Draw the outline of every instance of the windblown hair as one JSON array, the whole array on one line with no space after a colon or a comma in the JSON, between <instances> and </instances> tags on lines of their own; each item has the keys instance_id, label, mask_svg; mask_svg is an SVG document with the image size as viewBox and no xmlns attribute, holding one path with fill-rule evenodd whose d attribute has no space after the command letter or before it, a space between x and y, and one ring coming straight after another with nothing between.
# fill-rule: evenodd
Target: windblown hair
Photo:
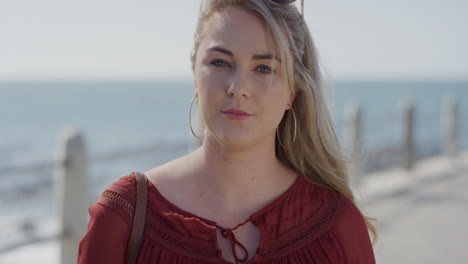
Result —
<instances>
[{"instance_id":1,"label":"windblown hair","mask_svg":"<svg viewBox=\"0 0 468 264\"><path fill-rule=\"evenodd\" d=\"M218 14L230 7L241 8L261 18L273 37L280 57L282 70L285 74L290 90L297 93L292 106L293 106L297 120L297 133L295 142L291 144L294 136L294 117L290 110L286 112L278 127L280 138L284 145L292 145L287 149L283 149L276 138L276 155L279 160L294 170L299 172L313 183L330 188L339 192L355 203L354 195L350 186L348 160L343 153L337 138L334 125L324 97L324 87L318 59L318 54L308 28L296 6L292 4L282 5L273 1L257 0L206 0L202 3L194 39L194 43L191 56L192 70L195 70L196 57L198 49L206 31L207 22L214 14ZM373 223L373 218L365 217L366 224L375 241L377 237L376 229Z\"/></svg>"}]
</instances>

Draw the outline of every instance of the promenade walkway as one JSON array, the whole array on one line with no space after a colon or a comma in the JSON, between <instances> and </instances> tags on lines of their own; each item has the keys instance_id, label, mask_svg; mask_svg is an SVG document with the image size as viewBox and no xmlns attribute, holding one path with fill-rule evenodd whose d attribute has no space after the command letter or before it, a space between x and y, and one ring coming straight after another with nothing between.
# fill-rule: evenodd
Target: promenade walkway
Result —
<instances>
[{"instance_id":1,"label":"promenade walkway","mask_svg":"<svg viewBox=\"0 0 468 264\"><path fill-rule=\"evenodd\" d=\"M367 214L378 219L379 240L374 248L377 264L411 264L415 263L434 264L444 263L463 264L468 263L468 152L461 155L457 163L441 158L433 158L419 163L410 173L397 169L381 172L374 175L367 175L369 181L363 181L360 192L363 197L362 204Z\"/></svg>"}]
</instances>

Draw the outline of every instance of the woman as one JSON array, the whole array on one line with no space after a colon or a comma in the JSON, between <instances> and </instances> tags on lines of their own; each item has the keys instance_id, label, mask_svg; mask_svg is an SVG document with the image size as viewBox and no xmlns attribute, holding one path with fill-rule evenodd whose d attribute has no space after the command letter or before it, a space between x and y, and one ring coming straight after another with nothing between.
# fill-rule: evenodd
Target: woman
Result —
<instances>
[{"instance_id":1,"label":"woman","mask_svg":"<svg viewBox=\"0 0 468 264\"><path fill-rule=\"evenodd\" d=\"M205 128L204 132L193 135L204 138L202 147L192 153L147 172L149 195L146 225L137 263L375 263L368 230L375 234L375 229L354 204L346 167L323 96L316 51L303 17L291 1L269 0L207 0L202 7L196 31L191 59L195 86L195 96ZM131 173L110 185L95 205L89 208L91 218L87 232L80 244L79 263L125 263L135 201L135 174Z\"/></svg>"}]
</instances>

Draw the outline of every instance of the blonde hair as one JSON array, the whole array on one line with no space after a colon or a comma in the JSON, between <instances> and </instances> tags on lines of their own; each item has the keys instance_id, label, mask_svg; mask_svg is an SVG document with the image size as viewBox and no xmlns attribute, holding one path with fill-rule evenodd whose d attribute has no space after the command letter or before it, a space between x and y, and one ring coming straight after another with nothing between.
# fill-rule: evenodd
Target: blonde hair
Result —
<instances>
[{"instance_id":1,"label":"blonde hair","mask_svg":"<svg viewBox=\"0 0 468 264\"><path fill-rule=\"evenodd\" d=\"M296 7L292 4L284 5L278 4L273 1L257 0L206 0L201 6L200 14L194 38L194 44L191 56L192 70L195 70L196 55L206 29L206 23L214 14L219 13L229 7L238 7L248 11L260 17L269 29L276 43L281 62L282 71L285 75L290 88L297 92L293 105L297 121L297 130L296 141L292 144L292 140L294 136L294 121L291 111L287 111L279 125L279 134L284 145L292 145L288 150L283 148L276 139L276 155L284 164L301 173L313 183L330 188L339 192L352 201L356 202L350 186L348 166L348 161L342 152L336 136L335 128L324 98L322 80L318 59L318 54L307 26ZM365 217L366 224L375 241L377 237L376 229L373 223L373 218Z\"/></svg>"}]
</instances>

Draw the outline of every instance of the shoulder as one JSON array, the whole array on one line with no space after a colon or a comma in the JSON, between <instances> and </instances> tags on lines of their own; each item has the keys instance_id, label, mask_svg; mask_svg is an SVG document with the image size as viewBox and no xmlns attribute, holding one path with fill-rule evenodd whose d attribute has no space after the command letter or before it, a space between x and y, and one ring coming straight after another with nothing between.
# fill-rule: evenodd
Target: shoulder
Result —
<instances>
[{"instance_id":1,"label":"shoulder","mask_svg":"<svg viewBox=\"0 0 468 264\"><path fill-rule=\"evenodd\" d=\"M170 161L157 167L151 169L145 172L145 174L153 183L157 182L162 181L168 178L179 178L188 173L189 164L191 163L189 159L189 155Z\"/></svg>"},{"instance_id":2,"label":"shoulder","mask_svg":"<svg viewBox=\"0 0 468 264\"><path fill-rule=\"evenodd\" d=\"M129 241L131 230L135 198L135 185L136 179L134 174L130 174L119 179L108 186L99 197L96 204L90 206L88 210L90 217L87 232L80 241L78 251L78 263L123 263L127 253L127 241Z\"/></svg>"},{"instance_id":3,"label":"shoulder","mask_svg":"<svg viewBox=\"0 0 468 264\"><path fill-rule=\"evenodd\" d=\"M348 261L350 263L375 263L372 244L364 215L355 203L342 195L341 204L337 210L334 224L331 230L332 232L338 240L344 256Z\"/></svg>"},{"instance_id":4,"label":"shoulder","mask_svg":"<svg viewBox=\"0 0 468 264\"><path fill-rule=\"evenodd\" d=\"M116 181L107 186L105 190L102 192L97 201L97 203L110 209L122 217L127 223L131 223L133 216L135 202L136 182L136 174L133 172L128 175L124 176L120 178Z\"/></svg>"},{"instance_id":5,"label":"shoulder","mask_svg":"<svg viewBox=\"0 0 468 264\"><path fill-rule=\"evenodd\" d=\"M320 223L322 232L317 232L320 234L327 234L326 237L332 237L336 240L335 249L338 249L337 253L346 260L346 263L375 263L372 245L364 215L358 207L355 202L346 197L344 194L326 187L316 186L315 195L315 206L311 207L318 208L314 212L319 218L316 220Z\"/></svg>"},{"instance_id":6,"label":"shoulder","mask_svg":"<svg viewBox=\"0 0 468 264\"><path fill-rule=\"evenodd\" d=\"M311 202L308 207L315 209L314 211L323 211L324 215L331 220L333 226L338 226L345 228L348 226L365 225L364 217L357 205L343 194L330 188L315 184L308 184L309 188L305 188Z\"/></svg>"},{"instance_id":7,"label":"shoulder","mask_svg":"<svg viewBox=\"0 0 468 264\"><path fill-rule=\"evenodd\" d=\"M314 228L314 237L317 237L321 234L331 231L346 237L358 235L365 237L368 236L367 228L364 217L359 209L354 202L349 199L343 194L331 188L309 182L296 192L294 198L295 202L302 200L299 205L300 213L295 215L302 219L301 223L307 227Z\"/></svg>"},{"instance_id":8,"label":"shoulder","mask_svg":"<svg viewBox=\"0 0 468 264\"><path fill-rule=\"evenodd\" d=\"M263 255L275 254L283 256L289 252L295 252L301 250L317 256L318 259L322 259L321 254L326 253L323 257L324 263L342 263L336 259L346 259L345 263L371 263L372 251L364 218L354 203L339 192L330 188L308 181L300 181L297 186L278 208L274 208L261 216L261 223L265 223L267 233L263 236L265 248L261 250ZM360 262L354 260L363 258L367 260Z\"/></svg>"},{"instance_id":9,"label":"shoulder","mask_svg":"<svg viewBox=\"0 0 468 264\"><path fill-rule=\"evenodd\" d=\"M357 205L351 200L343 194L333 189L319 185L315 185L313 192L309 192L311 199L313 202L310 207L322 212L323 216L329 221L329 228L340 229L340 233L347 232L367 231L367 228L364 217Z\"/></svg>"},{"instance_id":10,"label":"shoulder","mask_svg":"<svg viewBox=\"0 0 468 264\"><path fill-rule=\"evenodd\" d=\"M263 210L253 217L257 224L266 226L267 234L265 234L265 239L275 239L285 236L297 236L308 243L307 241L312 241L328 231L334 226L338 215L344 205L343 200L343 196L339 193L327 187L314 183L305 177L301 175L298 180L281 199L276 201L273 206L269 206L267 210Z\"/></svg>"},{"instance_id":11,"label":"shoulder","mask_svg":"<svg viewBox=\"0 0 468 264\"><path fill-rule=\"evenodd\" d=\"M336 227L344 231L350 232L355 231L365 231L367 235L367 228L364 216L361 211L355 203L343 195L341 194L337 194L342 197L340 199L340 204L337 209L336 216Z\"/></svg>"},{"instance_id":12,"label":"shoulder","mask_svg":"<svg viewBox=\"0 0 468 264\"><path fill-rule=\"evenodd\" d=\"M174 160L155 168L149 170L143 173L147 176L149 182L166 198L180 198L184 192L189 192L192 181L191 183L191 177L194 172L190 165L190 161L188 160L187 155L178 159ZM175 195L177 197L171 197Z\"/></svg>"}]
</instances>

